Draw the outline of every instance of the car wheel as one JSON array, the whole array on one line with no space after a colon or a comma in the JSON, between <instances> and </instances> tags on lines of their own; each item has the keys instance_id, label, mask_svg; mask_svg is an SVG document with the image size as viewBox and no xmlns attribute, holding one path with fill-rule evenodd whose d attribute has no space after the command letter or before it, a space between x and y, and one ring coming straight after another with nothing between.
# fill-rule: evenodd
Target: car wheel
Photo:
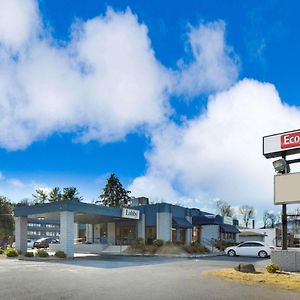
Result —
<instances>
[{"instance_id":1,"label":"car wheel","mask_svg":"<svg viewBox=\"0 0 300 300\"><path fill-rule=\"evenodd\" d=\"M263 251L263 250L259 252L258 255L260 258L266 258L268 256L266 252L267 251Z\"/></svg>"},{"instance_id":2,"label":"car wheel","mask_svg":"<svg viewBox=\"0 0 300 300\"><path fill-rule=\"evenodd\" d=\"M228 255L232 257L236 256L236 252L233 250L229 250L228 253Z\"/></svg>"}]
</instances>

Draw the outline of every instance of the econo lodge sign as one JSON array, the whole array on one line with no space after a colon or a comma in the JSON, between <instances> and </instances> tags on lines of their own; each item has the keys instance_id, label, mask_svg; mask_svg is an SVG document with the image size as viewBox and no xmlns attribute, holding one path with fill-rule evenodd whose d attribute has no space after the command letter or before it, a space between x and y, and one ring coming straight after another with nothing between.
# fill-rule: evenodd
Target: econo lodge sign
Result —
<instances>
[{"instance_id":1,"label":"econo lodge sign","mask_svg":"<svg viewBox=\"0 0 300 300\"><path fill-rule=\"evenodd\" d=\"M295 132L290 134L283 134L281 137L281 148L284 149L288 149L298 147L300 147L300 131Z\"/></svg>"},{"instance_id":2,"label":"econo lodge sign","mask_svg":"<svg viewBox=\"0 0 300 300\"><path fill-rule=\"evenodd\" d=\"M294 130L296 131L285 132L283 133L266 136L263 137L263 154L266 158L270 158L282 156L285 152L286 155L300 153L300 130Z\"/></svg>"}]
</instances>

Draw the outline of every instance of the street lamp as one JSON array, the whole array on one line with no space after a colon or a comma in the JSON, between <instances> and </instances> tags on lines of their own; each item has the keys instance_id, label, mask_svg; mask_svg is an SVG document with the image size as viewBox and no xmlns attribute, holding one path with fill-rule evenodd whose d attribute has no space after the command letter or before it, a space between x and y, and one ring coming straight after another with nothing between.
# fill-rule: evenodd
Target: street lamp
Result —
<instances>
[{"instance_id":1,"label":"street lamp","mask_svg":"<svg viewBox=\"0 0 300 300\"><path fill-rule=\"evenodd\" d=\"M279 159L273 162L273 166L277 174L282 174L289 173L290 171L290 167L286 160L284 158L280 158L282 159Z\"/></svg>"}]
</instances>

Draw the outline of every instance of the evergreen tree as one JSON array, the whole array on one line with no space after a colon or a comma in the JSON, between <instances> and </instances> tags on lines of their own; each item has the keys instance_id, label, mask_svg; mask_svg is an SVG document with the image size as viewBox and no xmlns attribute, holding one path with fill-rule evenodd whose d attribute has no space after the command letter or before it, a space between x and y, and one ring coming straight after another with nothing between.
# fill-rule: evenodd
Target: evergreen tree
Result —
<instances>
[{"instance_id":1,"label":"evergreen tree","mask_svg":"<svg viewBox=\"0 0 300 300\"><path fill-rule=\"evenodd\" d=\"M101 203L106 206L113 207L126 207L130 198L129 194L132 192L126 190L122 185L118 178L117 178L115 174L112 173L109 178L108 177L107 183L102 192L100 196L99 195L100 200L97 201L97 203Z\"/></svg>"},{"instance_id":2,"label":"evergreen tree","mask_svg":"<svg viewBox=\"0 0 300 300\"><path fill-rule=\"evenodd\" d=\"M76 187L67 187L63 189L62 199L65 200L72 200L81 201L82 199L82 197L80 197Z\"/></svg>"},{"instance_id":3,"label":"evergreen tree","mask_svg":"<svg viewBox=\"0 0 300 300\"><path fill-rule=\"evenodd\" d=\"M11 202L5 197L4 196L0 196L0 243L2 239L7 239L9 236L14 234L14 227L13 210L13 206Z\"/></svg>"},{"instance_id":4,"label":"evergreen tree","mask_svg":"<svg viewBox=\"0 0 300 300\"><path fill-rule=\"evenodd\" d=\"M55 187L50 191L49 196L49 202L52 202L61 201L62 197L62 195L59 187Z\"/></svg>"},{"instance_id":5,"label":"evergreen tree","mask_svg":"<svg viewBox=\"0 0 300 300\"><path fill-rule=\"evenodd\" d=\"M43 204L47 202L48 200L48 196L46 192L42 189L36 189L36 194L34 194L32 195L34 199L35 200L33 200L35 204Z\"/></svg>"}]
</instances>

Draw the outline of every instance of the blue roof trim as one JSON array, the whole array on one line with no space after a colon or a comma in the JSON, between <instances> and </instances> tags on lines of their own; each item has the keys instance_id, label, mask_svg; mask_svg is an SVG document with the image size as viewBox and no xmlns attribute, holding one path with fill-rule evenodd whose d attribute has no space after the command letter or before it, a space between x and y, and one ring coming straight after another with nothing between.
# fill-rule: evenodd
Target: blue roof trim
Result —
<instances>
[{"instance_id":1,"label":"blue roof trim","mask_svg":"<svg viewBox=\"0 0 300 300\"><path fill-rule=\"evenodd\" d=\"M224 231L224 232L233 233L238 233L240 232L238 228L232 225L228 224L222 224L220 225L221 227Z\"/></svg>"},{"instance_id":2,"label":"blue roof trim","mask_svg":"<svg viewBox=\"0 0 300 300\"><path fill-rule=\"evenodd\" d=\"M115 208L92 204L75 201L60 201L56 202L42 204L29 206L23 206L14 208L14 214L16 217L41 214L55 212L67 211L84 213L112 217L121 217L121 208Z\"/></svg>"},{"instance_id":3,"label":"blue roof trim","mask_svg":"<svg viewBox=\"0 0 300 300\"><path fill-rule=\"evenodd\" d=\"M221 225L222 223L222 217L218 215L211 215L207 214L209 215L194 216L192 217L192 221L193 225Z\"/></svg>"},{"instance_id":4,"label":"blue roof trim","mask_svg":"<svg viewBox=\"0 0 300 300\"><path fill-rule=\"evenodd\" d=\"M172 225L173 227L186 228L193 228L193 226L189 221L184 218L180 217L172 217Z\"/></svg>"}]
</instances>

